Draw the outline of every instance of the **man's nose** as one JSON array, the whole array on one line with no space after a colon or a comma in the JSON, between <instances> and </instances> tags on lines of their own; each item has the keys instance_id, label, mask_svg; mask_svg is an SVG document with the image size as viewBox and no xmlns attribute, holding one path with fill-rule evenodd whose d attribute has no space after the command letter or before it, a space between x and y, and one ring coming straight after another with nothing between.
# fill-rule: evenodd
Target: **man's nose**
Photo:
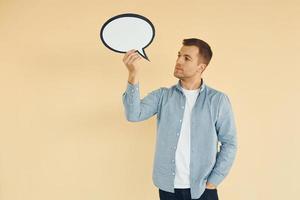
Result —
<instances>
[{"instance_id":1,"label":"man's nose","mask_svg":"<svg viewBox=\"0 0 300 200\"><path fill-rule=\"evenodd\" d=\"M183 60L179 57L176 61L177 64L182 64L183 62Z\"/></svg>"}]
</instances>

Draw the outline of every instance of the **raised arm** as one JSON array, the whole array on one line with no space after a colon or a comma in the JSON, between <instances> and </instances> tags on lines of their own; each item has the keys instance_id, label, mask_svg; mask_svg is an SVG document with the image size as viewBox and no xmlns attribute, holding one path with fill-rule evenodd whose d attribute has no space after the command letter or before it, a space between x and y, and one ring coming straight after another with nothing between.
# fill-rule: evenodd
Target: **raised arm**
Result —
<instances>
[{"instance_id":1,"label":"raised arm","mask_svg":"<svg viewBox=\"0 0 300 200\"><path fill-rule=\"evenodd\" d=\"M140 93L138 76L139 68L136 62L142 57L132 49L124 55L123 61L127 68L129 72L127 87L126 91L122 94L122 99L125 110L125 114L128 121L136 122L145 120L157 113L158 109L159 102L162 94L162 88L158 89L150 93L142 99L140 99Z\"/></svg>"}]
</instances>

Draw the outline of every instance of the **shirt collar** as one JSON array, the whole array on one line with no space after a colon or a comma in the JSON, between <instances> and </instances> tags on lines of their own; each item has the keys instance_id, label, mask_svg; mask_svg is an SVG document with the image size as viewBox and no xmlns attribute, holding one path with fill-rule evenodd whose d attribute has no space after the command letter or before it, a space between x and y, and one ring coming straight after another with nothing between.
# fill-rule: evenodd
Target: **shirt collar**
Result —
<instances>
[{"instance_id":1,"label":"shirt collar","mask_svg":"<svg viewBox=\"0 0 300 200\"><path fill-rule=\"evenodd\" d=\"M202 92L203 91L205 87L205 84L202 77L201 79L200 92ZM176 85L176 88L182 92L183 92L180 81L179 79Z\"/></svg>"}]
</instances>

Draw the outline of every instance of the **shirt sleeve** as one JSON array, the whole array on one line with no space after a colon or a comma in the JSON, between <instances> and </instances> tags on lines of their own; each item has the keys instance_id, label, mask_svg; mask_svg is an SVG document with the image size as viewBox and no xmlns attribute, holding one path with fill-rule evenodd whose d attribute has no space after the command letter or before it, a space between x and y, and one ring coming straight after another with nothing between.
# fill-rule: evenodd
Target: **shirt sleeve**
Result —
<instances>
[{"instance_id":1,"label":"shirt sleeve","mask_svg":"<svg viewBox=\"0 0 300 200\"><path fill-rule=\"evenodd\" d=\"M236 127L232 107L229 99L226 94L222 94L220 99L219 106L218 116L217 121L215 126L218 135L218 139L221 143L220 150L217 154L216 162L213 169L207 179L207 182L211 183L216 186L220 184L229 172L235 159L237 150L237 144Z\"/></svg>"},{"instance_id":2,"label":"shirt sleeve","mask_svg":"<svg viewBox=\"0 0 300 200\"><path fill-rule=\"evenodd\" d=\"M158 107L159 103L162 93L162 88L160 88L151 92L142 99L140 99L139 83L133 84L127 82L127 88L125 92L123 93L122 98L123 103L125 110L126 119L133 122L142 121L147 119L154 115L158 112Z\"/></svg>"}]
</instances>

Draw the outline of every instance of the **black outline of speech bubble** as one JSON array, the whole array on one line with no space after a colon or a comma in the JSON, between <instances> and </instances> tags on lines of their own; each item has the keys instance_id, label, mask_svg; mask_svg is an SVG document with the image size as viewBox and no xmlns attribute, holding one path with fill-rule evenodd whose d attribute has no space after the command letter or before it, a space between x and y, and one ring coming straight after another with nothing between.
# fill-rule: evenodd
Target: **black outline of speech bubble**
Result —
<instances>
[{"instance_id":1,"label":"black outline of speech bubble","mask_svg":"<svg viewBox=\"0 0 300 200\"><path fill-rule=\"evenodd\" d=\"M144 55L142 55L139 51L138 53L143 57L149 61L150 61L147 56L147 55L144 50L147 47L151 44L154 38L155 34L155 30L154 26L150 20L143 16L137 14L131 13L127 13L125 14L121 14L113 17L106 21L103 25L100 32L100 36L101 40L106 47L113 51L120 53L127 53L123 51L119 51L112 48L106 43L103 37L103 32L105 27L112 21L118 18L128 17L132 17L139 18L147 22L151 26L153 33L152 37L150 41L146 46L142 48Z\"/></svg>"}]
</instances>

